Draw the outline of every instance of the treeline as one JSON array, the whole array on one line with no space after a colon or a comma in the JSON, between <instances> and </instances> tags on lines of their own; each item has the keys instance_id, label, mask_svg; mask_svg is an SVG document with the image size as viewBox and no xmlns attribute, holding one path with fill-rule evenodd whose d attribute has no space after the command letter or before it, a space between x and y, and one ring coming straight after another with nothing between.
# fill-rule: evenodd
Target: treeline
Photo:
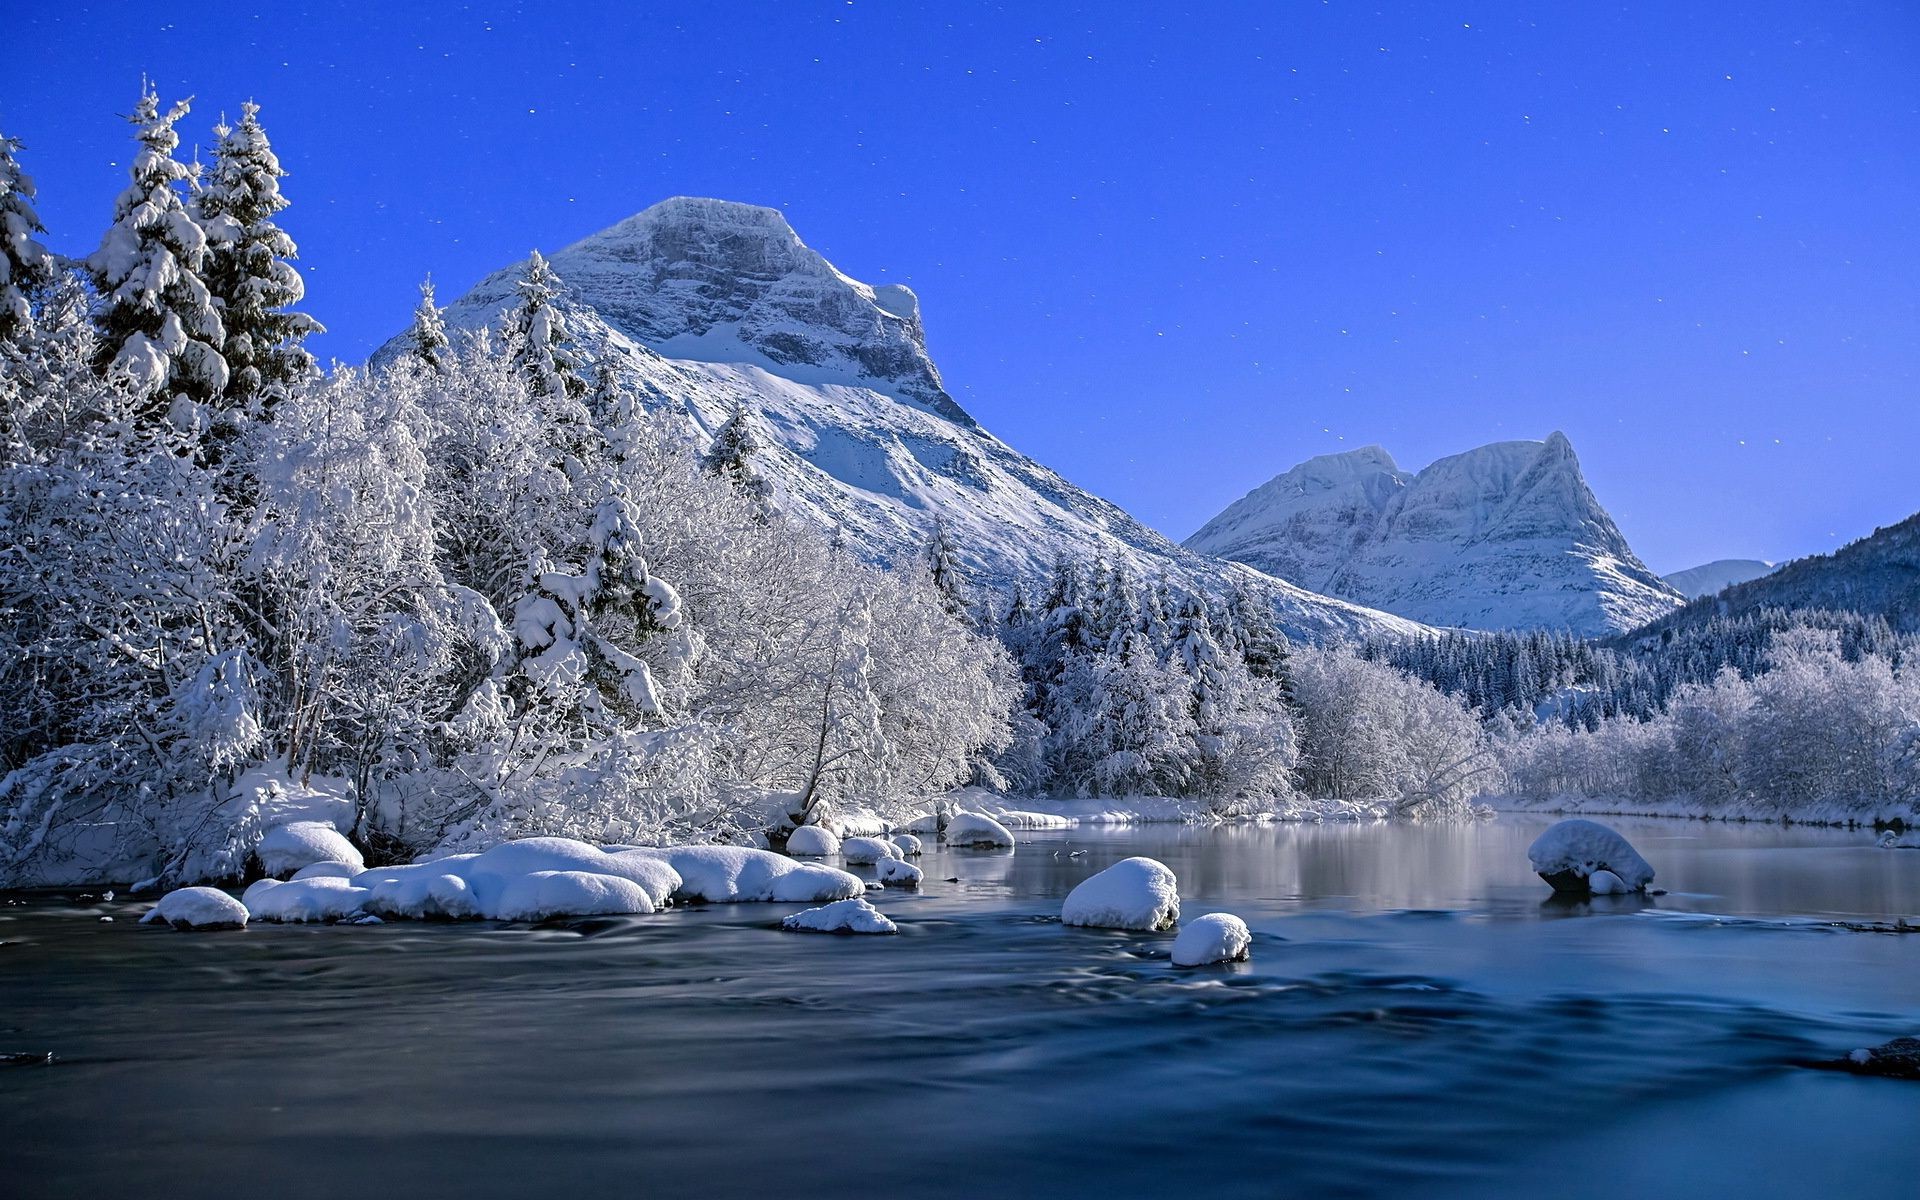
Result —
<instances>
[{"instance_id":1,"label":"treeline","mask_svg":"<svg viewBox=\"0 0 1920 1200\"><path fill-rule=\"evenodd\" d=\"M749 449L735 436L702 459L699 432L683 418L646 416L615 376L576 359L551 272L537 255L496 332L450 336L428 294L401 359L377 371L318 372L300 342L319 326L291 309L302 296L292 240L278 227L280 170L253 108L219 138L212 170L200 178L173 158L184 104L165 111L149 92L133 112L139 151L99 251L72 265L45 252L14 142L1 144L0 527L0 880L106 879L154 869L168 879L238 874L263 823L329 798L352 806L355 839L375 853L406 854L511 835L566 833L598 840L751 838L792 821L829 819L836 805L926 794L963 782L1006 745L1017 672L998 644L947 612L929 577L856 562L768 508L764 490L727 455Z\"/></svg>"},{"instance_id":2,"label":"treeline","mask_svg":"<svg viewBox=\"0 0 1920 1200\"><path fill-rule=\"evenodd\" d=\"M602 841L752 840L853 807L887 812L969 781L1033 791L1204 796L1219 814L1255 812L1303 791L1435 810L1464 803L1484 753L1464 704L1345 650L1291 650L1256 598L1185 595L1108 568L1062 562L1044 595L975 607L942 529L920 569L883 570L779 513L753 413L734 412L709 433L684 410L647 413L612 364L587 362L571 343L558 279L537 252L491 331L451 332L427 287L400 353L376 367L321 373L302 343L321 326L305 314L278 163L254 105L217 134L210 170L176 160L185 103L165 108L149 89L132 112L138 151L96 252L74 261L47 252L17 143L0 138L0 702L0 884L239 875L263 827L290 817L340 815L375 860L546 832Z\"/></svg>"},{"instance_id":3,"label":"treeline","mask_svg":"<svg viewBox=\"0 0 1920 1200\"><path fill-rule=\"evenodd\" d=\"M1770 669L1776 640L1799 629L1831 632L1837 652L1849 664L1879 657L1897 669L1920 656L1920 636L1897 632L1880 614L1812 609L1763 608L1735 615L1717 615L1699 623L1665 628L1653 635L1625 635L1605 641L1585 641L1562 632L1449 633L1420 638L1371 641L1363 649L1366 656L1422 678L1490 716L1508 711L1573 728L1592 730L1609 719L1649 720L1663 712L1679 689L1712 682L1729 668L1748 680Z\"/></svg>"}]
</instances>

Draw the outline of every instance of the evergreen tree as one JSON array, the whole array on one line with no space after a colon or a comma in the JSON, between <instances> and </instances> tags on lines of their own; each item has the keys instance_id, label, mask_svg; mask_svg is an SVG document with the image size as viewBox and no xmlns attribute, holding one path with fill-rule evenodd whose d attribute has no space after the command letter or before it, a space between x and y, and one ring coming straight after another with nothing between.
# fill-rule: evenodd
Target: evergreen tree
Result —
<instances>
[{"instance_id":1,"label":"evergreen tree","mask_svg":"<svg viewBox=\"0 0 1920 1200\"><path fill-rule=\"evenodd\" d=\"M1228 615L1235 632L1236 648L1246 664L1249 674L1258 679L1271 679L1277 681L1291 704L1293 692L1289 663L1290 649L1287 639L1274 622L1271 608L1255 599L1243 590L1235 589L1228 598Z\"/></svg>"},{"instance_id":2,"label":"evergreen tree","mask_svg":"<svg viewBox=\"0 0 1920 1200\"><path fill-rule=\"evenodd\" d=\"M15 156L21 147L17 141L0 134L0 344L19 340L32 330L32 297L53 282L56 272L54 257L33 237L45 231L32 204L37 194L33 180L22 171Z\"/></svg>"},{"instance_id":3,"label":"evergreen tree","mask_svg":"<svg viewBox=\"0 0 1920 1200\"><path fill-rule=\"evenodd\" d=\"M140 148L130 169L131 184L117 199L114 222L86 264L103 304L98 318L103 332L98 368L123 379L147 401L140 416L152 420L166 415L178 426L197 429L206 423L203 407L215 403L225 392L230 374L220 349L226 339L218 310L202 275L206 258L206 235L184 205L180 188L192 177L190 169L172 158L179 140L173 125L189 111L190 101L181 101L162 115L157 94L148 86L130 118Z\"/></svg>"},{"instance_id":4,"label":"evergreen tree","mask_svg":"<svg viewBox=\"0 0 1920 1200\"><path fill-rule=\"evenodd\" d=\"M937 517L924 553L924 561L943 606L950 615L963 620L968 619L969 603L966 585L955 560L955 552L943 521Z\"/></svg>"},{"instance_id":5,"label":"evergreen tree","mask_svg":"<svg viewBox=\"0 0 1920 1200\"><path fill-rule=\"evenodd\" d=\"M714 434L712 444L702 460L706 471L727 479L740 493L765 502L771 495L773 487L759 474L754 461L763 448L750 413L744 408L737 408Z\"/></svg>"},{"instance_id":6,"label":"evergreen tree","mask_svg":"<svg viewBox=\"0 0 1920 1200\"><path fill-rule=\"evenodd\" d=\"M522 300L508 315L504 332L512 350L515 368L528 380L530 393L538 399L551 398L582 399L590 390L578 367L564 317L556 303L562 282L538 250L533 251L526 273L516 286Z\"/></svg>"},{"instance_id":7,"label":"evergreen tree","mask_svg":"<svg viewBox=\"0 0 1920 1200\"><path fill-rule=\"evenodd\" d=\"M209 179L194 197L193 211L206 233L208 246L204 276L220 314L225 336L223 355L228 366L227 405L257 419L315 371L314 357L301 346L307 336L325 331L315 319L290 309L304 297L304 282L290 261L298 256L296 244L273 219L289 205L278 187L284 173L258 120L259 105L246 102L238 126L216 126L215 164Z\"/></svg>"},{"instance_id":8,"label":"evergreen tree","mask_svg":"<svg viewBox=\"0 0 1920 1200\"><path fill-rule=\"evenodd\" d=\"M430 276L420 284L421 300L415 309L413 321L407 335L407 342L410 352L436 371L445 371L449 367L451 347L442 311L435 303L434 286Z\"/></svg>"}]
</instances>

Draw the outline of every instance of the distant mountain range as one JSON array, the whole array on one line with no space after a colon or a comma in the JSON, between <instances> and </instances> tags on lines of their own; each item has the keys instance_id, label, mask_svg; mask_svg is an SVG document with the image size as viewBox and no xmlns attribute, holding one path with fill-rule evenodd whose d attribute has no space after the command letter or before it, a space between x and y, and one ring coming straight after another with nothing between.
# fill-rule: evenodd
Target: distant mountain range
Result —
<instances>
[{"instance_id":1,"label":"distant mountain range","mask_svg":"<svg viewBox=\"0 0 1920 1200\"><path fill-rule=\"evenodd\" d=\"M1682 609L1632 632L1636 641L1707 622L1717 615L1736 616L1766 608L1843 610L1883 616L1897 632L1920 632L1920 513L1832 552L1790 561L1758 578L1734 584L1719 592L1693 601Z\"/></svg>"},{"instance_id":2,"label":"distant mountain range","mask_svg":"<svg viewBox=\"0 0 1920 1200\"><path fill-rule=\"evenodd\" d=\"M1685 598L1643 564L1588 486L1568 438L1556 432L1543 441L1503 441L1441 459L1416 473L1405 471L1378 445L1311 459L1277 476L1235 502L1183 543L1189 549L1238 561L1304 587L1431 625L1487 629L1557 628L1595 637L1634 628L1678 608Z\"/></svg>"},{"instance_id":3,"label":"distant mountain range","mask_svg":"<svg viewBox=\"0 0 1920 1200\"><path fill-rule=\"evenodd\" d=\"M1730 586L1764 576L1773 570L1776 564L1762 560L1744 559L1721 559L1663 576L1664 581L1690 599L1713 595Z\"/></svg>"},{"instance_id":4,"label":"distant mountain range","mask_svg":"<svg viewBox=\"0 0 1920 1200\"><path fill-rule=\"evenodd\" d=\"M1077 487L988 433L952 399L927 351L917 297L904 285L872 286L847 277L804 243L775 209L709 199L675 197L549 256L565 287L561 303L581 349L614 367L649 408L683 414L703 443L737 408L749 410L771 443L762 465L781 509L840 535L853 552L877 561L905 562L922 551L937 517L944 522L965 568L982 584L1042 586L1057 556L1114 561L1141 574L1215 592L1238 586L1267 599L1289 635L1311 639L1411 634L1421 627L1403 618L1319 595L1253 569L1183 549L1110 503ZM524 262L493 272L446 310L450 326L491 326L514 300ZM399 351L397 338L375 355L376 362Z\"/></svg>"}]
</instances>

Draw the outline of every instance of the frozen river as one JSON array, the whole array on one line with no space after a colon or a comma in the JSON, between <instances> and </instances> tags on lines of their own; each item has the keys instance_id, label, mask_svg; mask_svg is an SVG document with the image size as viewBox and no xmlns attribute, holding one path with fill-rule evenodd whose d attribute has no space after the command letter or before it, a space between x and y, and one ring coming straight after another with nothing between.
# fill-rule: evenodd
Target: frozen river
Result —
<instances>
[{"instance_id":1,"label":"frozen river","mask_svg":"<svg viewBox=\"0 0 1920 1200\"><path fill-rule=\"evenodd\" d=\"M0 909L0 1051L54 1053L52 1066L0 1066L0 1192L9 1197L266 1193L277 1196L1203 1196L1910 1197L1920 1171L1920 1085L1809 1071L1793 1064L1920 1032L1920 936L1850 931L1837 924L1920 918L1920 851L1876 850L1868 833L1654 821L1614 821L1656 867L1667 896L1561 904L1528 869L1524 848L1549 819L1517 816L1469 826L1148 827L1024 834L1016 854L930 851L923 890L874 893L899 937L835 938L778 933L777 918L801 905L712 906L544 926L274 927L196 936L133 924L144 905L33 902ZM1095 869L1131 853L1158 857L1178 873L1186 916L1222 909L1245 917L1256 935L1251 964L1178 972L1166 962L1172 936L1065 929L1056 919L1065 892Z\"/></svg>"}]
</instances>

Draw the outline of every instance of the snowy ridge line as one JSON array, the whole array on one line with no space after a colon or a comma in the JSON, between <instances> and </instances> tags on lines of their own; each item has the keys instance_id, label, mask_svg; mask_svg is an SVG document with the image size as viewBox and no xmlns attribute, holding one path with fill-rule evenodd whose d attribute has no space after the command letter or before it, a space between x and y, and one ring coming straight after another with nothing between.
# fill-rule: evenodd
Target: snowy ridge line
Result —
<instances>
[{"instance_id":1,"label":"snowy ridge line","mask_svg":"<svg viewBox=\"0 0 1920 1200\"><path fill-rule=\"evenodd\" d=\"M747 412L767 446L760 460L776 507L829 533L862 559L889 564L909 561L927 542L936 518L947 526L965 574L987 587L1041 586L1057 558L1106 559L1145 579L1158 577L1215 595L1244 588L1270 604L1288 636L1313 640L1417 635L1419 623L1311 592L1253 568L1185 550L1112 504L1073 485L987 432L953 402L926 350L918 300L903 286L874 287L849 278L807 247L775 209L682 196L662 203L551 255L569 331L584 356L611 369L647 410L683 416L691 437L703 445L738 413ZM496 326L527 267L514 263L489 276L444 311L447 325L470 330ZM374 364L388 362L407 348L404 334L376 351Z\"/></svg>"},{"instance_id":2,"label":"snowy ridge line","mask_svg":"<svg viewBox=\"0 0 1920 1200\"><path fill-rule=\"evenodd\" d=\"M1378 445L1311 459L1255 488L1183 542L1186 547L1248 564L1307 588L1437 626L1482 629L1565 629L1589 637L1633 628L1678 607L1683 597L1642 563L1587 485L1569 440L1557 431L1542 441L1502 441L1438 460L1417 473L1402 471Z\"/></svg>"}]
</instances>

